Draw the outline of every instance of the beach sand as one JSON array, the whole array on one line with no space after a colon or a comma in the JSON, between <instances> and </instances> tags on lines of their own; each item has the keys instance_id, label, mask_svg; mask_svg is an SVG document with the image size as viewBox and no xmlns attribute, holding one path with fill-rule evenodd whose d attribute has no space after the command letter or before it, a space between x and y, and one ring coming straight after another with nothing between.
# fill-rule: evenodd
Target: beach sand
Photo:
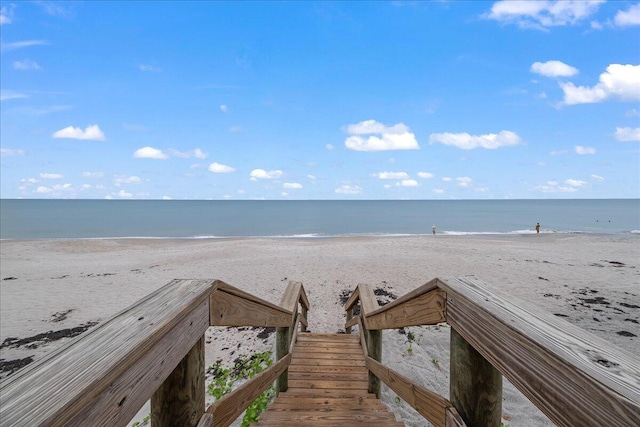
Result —
<instances>
[{"instance_id":1,"label":"beach sand","mask_svg":"<svg viewBox=\"0 0 640 427\"><path fill-rule=\"evenodd\" d=\"M37 360L69 340L60 336L73 335L107 319L175 278L219 279L269 301L278 303L289 280L302 281L312 306L309 315L309 329L313 332L334 333L344 329L345 316L340 297L349 294L359 282L382 290L381 300L390 301L437 277L443 278L472 275L491 285L491 291L524 301L585 329L636 355L640 354L640 238L636 236L561 235L543 234L499 236L433 236L376 238L175 240L153 239L28 241L1 241L0 246L0 349L5 379L11 362ZM383 331L383 363L445 397L449 396L449 327L444 325ZM262 329L210 328L206 338L206 365L218 360L228 364L240 354L274 349L274 334ZM503 410L504 422L510 426L543 426L554 425L505 379ZM382 399L408 426L423 426L428 424L384 386ZM146 406L133 421L139 421L150 411ZM410 352L408 339L413 336Z\"/></svg>"}]
</instances>

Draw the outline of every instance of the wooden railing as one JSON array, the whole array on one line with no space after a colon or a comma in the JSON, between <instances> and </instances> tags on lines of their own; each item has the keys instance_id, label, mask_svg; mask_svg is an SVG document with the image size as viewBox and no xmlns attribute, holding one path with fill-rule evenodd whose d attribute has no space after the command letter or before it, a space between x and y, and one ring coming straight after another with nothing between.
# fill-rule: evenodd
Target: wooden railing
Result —
<instances>
[{"instance_id":1,"label":"wooden railing","mask_svg":"<svg viewBox=\"0 0 640 427\"><path fill-rule=\"evenodd\" d=\"M348 334L357 324L370 377L369 392L380 393L380 379L436 427L484 425L499 427L501 422L502 374L558 426L640 426L640 358L567 322L533 307L490 292L488 285L472 277L450 279L435 279L389 304L379 307L372 289L366 285L358 285L346 304L347 318L345 327ZM450 401L380 364L382 351L381 330L421 325L433 325L447 321L451 327ZM361 313L353 315L359 301Z\"/></svg>"},{"instance_id":2,"label":"wooden railing","mask_svg":"<svg viewBox=\"0 0 640 427\"><path fill-rule=\"evenodd\" d=\"M145 402L151 399L151 420L153 426L228 426L266 389L280 376L286 373L290 359L288 338L275 364L218 401L205 410L204 359L204 334L209 326L249 326L282 328L289 338L301 324L304 329L309 305L304 289L300 283L290 282L279 305L270 303L220 281L208 280L175 280L42 359L29 365L6 380L0 388L0 426L125 426ZM283 346L278 338L277 348Z\"/></svg>"}]
</instances>

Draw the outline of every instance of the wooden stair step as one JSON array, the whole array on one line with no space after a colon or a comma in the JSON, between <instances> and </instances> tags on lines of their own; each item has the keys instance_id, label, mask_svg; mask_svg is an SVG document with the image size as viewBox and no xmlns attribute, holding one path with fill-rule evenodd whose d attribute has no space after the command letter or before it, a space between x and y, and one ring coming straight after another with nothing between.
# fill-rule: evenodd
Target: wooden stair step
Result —
<instances>
[{"instance_id":1,"label":"wooden stair step","mask_svg":"<svg viewBox=\"0 0 640 427\"><path fill-rule=\"evenodd\" d=\"M368 371L365 366L364 354L357 335L335 334L310 334L299 334L291 356L291 363L288 369L288 391L280 393L261 416L256 426L351 426L386 427L405 426L402 422L397 421L394 414L374 395L368 392Z\"/></svg>"}]
</instances>

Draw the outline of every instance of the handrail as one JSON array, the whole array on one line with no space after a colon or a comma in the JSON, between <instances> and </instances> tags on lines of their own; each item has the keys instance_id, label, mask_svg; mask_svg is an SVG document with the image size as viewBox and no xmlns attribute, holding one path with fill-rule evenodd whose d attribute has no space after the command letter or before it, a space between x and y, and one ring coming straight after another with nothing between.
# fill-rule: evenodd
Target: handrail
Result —
<instances>
[{"instance_id":1,"label":"handrail","mask_svg":"<svg viewBox=\"0 0 640 427\"><path fill-rule=\"evenodd\" d=\"M82 425L125 425L151 397L153 426L196 424L205 411L204 394L204 334L209 326L242 326L287 327L305 325L309 303L302 285L290 283L286 290L294 289L295 302L286 307L268 302L218 280L174 280L166 285L48 355L7 378L0 387L0 427L19 425L39 426ZM251 402L249 398L287 369L291 356L285 355L269 368L233 393L225 400L243 411ZM212 410L216 414L229 414L228 403L216 403ZM200 425L210 425L211 417L204 416ZM301 304L304 316L298 314L297 303ZM251 393L246 392L248 383L252 383ZM215 425L221 425L216 418Z\"/></svg>"},{"instance_id":2,"label":"handrail","mask_svg":"<svg viewBox=\"0 0 640 427\"><path fill-rule=\"evenodd\" d=\"M452 279L435 279L392 303L380 308L371 309L372 304L361 299L366 287L358 284L345 307L347 314L346 329L357 324L352 318L353 308L360 299L362 308L358 318L360 333L367 337L369 328L388 329L398 327L397 313L407 312L411 314L424 308L434 313L440 309L452 329L452 376L454 367L455 352L466 350L454 347L453 335L462 336L462 342L474 349L489 362L491 368L506 376L514 385L558 426L597 425L635 426L640 418L640 358L554 316L547 315L520 302L494 294L488 290L488 285L474 278L465 277ZM476 414L464 407L464 401L484 392L501 394L501 390L458 390L463 381L455 385L452 377L451 398L454 406L467 423L472 423ZM401 391L409 393L407 402L411 405L419 393L410 379L411 387L399 386L400 381L377 364L381 361L371 358L366 366L402 397ZM450 414L444 414L446 420L454 425L465 425L449 418ZM437 320L437 316L422 316L428 323ZM469 366L461 366L461 371L470 372ZM441 308L440 298L447 299ZM424 415L419 406L414 408ZM442 420L441 412L437 417Z\"/></svg>"}]
</instances>

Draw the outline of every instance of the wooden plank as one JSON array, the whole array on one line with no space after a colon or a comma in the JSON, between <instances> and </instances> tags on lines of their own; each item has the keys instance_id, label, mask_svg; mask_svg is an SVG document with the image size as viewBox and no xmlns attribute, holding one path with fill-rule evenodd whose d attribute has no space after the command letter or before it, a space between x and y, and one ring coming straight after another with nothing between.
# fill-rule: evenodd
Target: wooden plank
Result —
<instances>
[{"instance_id":1,"label":"wooden plank","mask_svg":"<svg viewBox=\"0 0 640 427\"><path fill-rule=\"evenodd\" d=\"M305 397L318 397L340 399L350 399L370 396L374 398L376 397L365 390L354 389L350 390L340 389L316 389L294 388L290 387L286 393L288 396Z\"/></svg>"},{"instance_id":2,"label":"wooden plank","mask_svg":"<svg viewBox=\"0 0 640 427\"><path fill-rule=\"evenodd\" d=\"M291 316L293 315L293 311L285 309L277 305L264 300L230 285L217 279L214 283L217 289L255 303L263 306L268 307L276 311L280 311Z\"/></svg>"},{"instance_id":3,"label":"wooden plank","mask_svg":"<svg viewBox=\"0 0 640 427\"><path fill-rule=\"evenodd\" d=\"M342 352L338 353L317 353L313 351L304 351L300 349L296 349L294 356L295 360L302 359L314 359L349 360L363 360L363 356L361 353L355 354L346 353Z\"/></svg>"},{"instance_id":4,"label":"wooden plank","mask_svg":"<svg viewBox=\"0 0 640 427\"><path fill-rule=\"evenodd\" d=\"M360 295L361 307L362 314L366 317L368 314L372 313L379 308L378 302L371 286L366 284L359 284L358 286ZM367 326L366 319L365 320L365 326Z\"/></svg>"},{"instance_id":5,"label":"wooden plank","mask_svg":"<svg viewBox=\"0 0 640 427\"><path fill-rule=\"evenodd\" d=\"M96 425L120 425L128 422L185 355L202 336L208 327L208 297L214 287L212 280L175 280L79 337L6 379L0 387L0 419L3 425L86 425L87 419Z\"/></svg>"},{"instance_id":6,"label":"wooden plank","mask_svg":"<svg viewBox=\"0 0 640 427\"><path fill-rule=\"evenodd\" d=\"M450 338L450 388L449 399L463 420L472 425L500 426L502 415L502 390L503 378L499 371L494 367L479 353L457 333L455 329L451 327Z\"/></svg>"},{"instance_id":7,"label":"wooden plank","mask_svg":"<svg viewBox=\"0 0 640 427\"><path fill-rule=\"evenodd\" d=\"M304 288L305 287L301 285L299 299L300 303L303 307L303 311L306 311L310 309L310 304Z\"/></svg>"},{"instance_id":8,"label":"wooden plank","mask_svg":"<svg viewBox=\"0 0 640 427\"><path fill-rule=\"evenodd\" d=\"M301 425L310 425L310 423L320 422L325 426L348 425L352 422L365 422L370 423L397 422L394 414L390 412L378 412L374 411L362 413L344 412L300 411L296 412L266 412L258 425L270 425L264 423L268 422L277 425L282 425L285 423L297 422Z\"/></svg>"},{"instance_id":9,"label":"wooden plank","mask_svg":"<svg viewBox=\"0 0 640 427\"><path fill-rule=\"evenodd\" d=\"M356 288L349 298L345 304L345 311L348 310L352 309L355 304L359 299L360 298L359 289L357 286Z\"/></svg>"},{"instance_id":10,"label":"wooden plank","mask_svg":"<svg viewBox=\"0 0 640 427\"><path fill-rule=\"evenodd\" d=\"M214 427L213 419L213 415L208 413L205 413L200 419L196 427Z\"/></svg>"},{"instance_id":11,"label":"wooden plank","mask_svg":"<svg viewBox=\"0 0 640 427\"><path fill-rule=\"evenodd\" d=\"M293 357L292 360L292 366L295 365L328 366L365 366L365 361L361 359L315 359L303 358L299 357L297 358Z\"/></svg>"},{"instance_id":12,"label":"wooden plank","mask_svg":"<svg viewBox=\"0 0 640 427\"><path fill-rule=\"evenodd\" d=\"M331 405L336 406L357 406L361 407L368 406L381 406L386 408L379 399L376 399L373 395L361 396L351 399L337 399L325 397L311 397L289 396L287 391L275 399L273 403L275 404L292 405L298 405L299 407L308 406L312 407L315 406Z\"/></svg>"},{"instance_id":13,"label":"wooden plank","mask_svg":"<svg viewBox=\"0 0 640 427\"><path fill-rule=\"evenodd\" d=\"M390 329L423 325L435 325L446 321L445 313L446 307L446 292L436 288L406 300L401 301L400 299L388 304L365 317L365 324L368 330L385 329Z\"/></svg>"},{"instance_id":14,"label":"wooden plank","mask_svg":"<svg viewBox=\"0 0 640 427\"><path fill-rule=\"evenodd\" d=\"M363 367L343 366L344 367L336 366L319 366L299 365L295 365L291 364L288 369L291 375L302 373L310 374L315 373L324 373L347 374L351 373L355 375L362 375L367 373L367 369Z\"/></svg>"},{"instance_id":15,"label":"wooden plank","mask_svg":"<svg viewBox=\"0 0 640 427\"><path fill-rule=\"evenodd\" d=\"M290 387L295 388L320 389L359 389L366 390L369 382L365 379L364 381L350 380L333 380L311 379L291 379L290 377L289 382Z\"/></svg>"},{"instance_id":16,"label":"wooden plank","mask_svg":"<svg viewBox=\"0 0 640 427\"><path fill-rule=\"evenodd\" d=\"M205 395L204 334L192 348L173 371L153 394L151 400L151 424L155 427L192 427L201 417L204 413L205 407Z\"/></svg>"},{"instance_id":17,"label":"wooden plank","mask_svg":"<svg viewBox=\"0 0 640 427\"><path fill-rule=\"evenodd\" d=\"M287 355L282 359L253 378L245 383L237 389L227 394L213 404L207 409L207 413L212 414L216 427L225 427L231 424L256 398L274 382L277 377L281 375L287 367L290 361L291 355Z\"/></svg>"},{"instance_id":18,"label":"wooden plank","mask_svg":"<svg viewBox=\"0 0 640 427\"><path fill-rule=\"evenodd\" d=\"M304 334L300 336L300 340L313 341L325 341L340 342L345 341L354 340L354 335L340 334L326 334L315 333L311 334Z\"/></svg>"},{"instance_id":19,"label":"wooden plank","mask_svg":"<svg viewBox=\"0 0 640 427\"><path fill-rule=\"evenodd\" d=\"M270 411L287 412L310 411L337 412L343 412L356 413L360 411L389 412L388 408L378 401L374 400L375 404L364 405L356 403L348 404L316 404L302 403L294 399L294 402L288 403L275 403L270 404L268 410ZM328 399L317 399L321 401L325 401ZM345 402L344 400L338 402ZM337 401L334 398L333 401Z\"/></svg>"},{"instance_id":20,"label":"wooden plank","mask_svg":"<svg viewBox=\"0 0 640 427\"><path fill-rule=\"evenodd\" d=\"M292 380L321 380L344 381L367 381L367 371L349 372L351 371L336 371L326 370L328 371L314 372L307 372L305 371L301 372L295 371L296 372L289 371L289 377Z\"/></svg>"},{"instance_id":21,"label":"wooden plank","mask_svg":"<svg viewBox=\"0 0 640 427\"><path fill-rule=\"evenodd\" d=\"M226 290L218 289L212 293L210 300L210 321L211 326L246 326L269 327L287 327L291 326L293 315L292 313L279 307L253 297L251 299L231 293Z\"/></svg>"},{"instance_id":22,"label":"wooden plank","mask_svg":"<svg viewBox=\"0 0 640 427\"><path fill-rule=\"evenodd\" d=\"M375 315L402 305L416 298L429 293L433 291L438 289L438 279L432 279L432 280L410 292L393 301L388 304L377 309L366 315L369 316L375 316Z\"/></svg>"},{"instance_id":23,"label":"wooden plank","mask_svg":"<svg viewBox=\"0 0 640 427\"><path fill-rule=\"evenodd\" d=\"M460 416L455 408L456 407L451 406L446 408L445 413L445 427L467 427L465 422Z\"/></svg>"},{"instance_id":24,"label":"wooden plank","mask_svg":"<svg viewBox=\"0 0 640 427\"><path fill-rule=\"evenodd\" d=\"M353 317L345 323L345 330L348 330L354 326L358 324L358 322L359 316L354 316L356 317Z\"/></svg>"},{"instance_id":25,"label":"wooden plank","mask_svg":"<svg viewBox=\"0 0 640 427\"><path fill-rule=\"evenodd\" d=\"M279 305L283 308L291 312L298 312L298 302L299 302L302 285L300 282L290 281L287 287L284 292Z\"/></svg>"},{"instance_id":26,"label":"wooden plank","mask_svg":"<svg viewBox=\"0 0 640 427\"><path fill-rule=\"evenodd\" d=\"M370 370L388 386L412 407L436 427L445 427L445 408L452 405L446 399L427 389L414 383L414 381L397 373L378 362L370 357L366 357L366 366Z\"/></svg>"},{"instance_id":27,"label":"wooden plank","mask_svg":"<svg viewBox=\"0 0 640 427\"><path fill-rule=\"evenodd\" d=\"M474 278L466 277L453 279L439 280L438 285L447 292L447 319L450 325L558 426L596 425L635 426L640 418L640 358L571 324L546 313L531 305L489 292L487 284Z\"/></svg>"}]
</instances>

